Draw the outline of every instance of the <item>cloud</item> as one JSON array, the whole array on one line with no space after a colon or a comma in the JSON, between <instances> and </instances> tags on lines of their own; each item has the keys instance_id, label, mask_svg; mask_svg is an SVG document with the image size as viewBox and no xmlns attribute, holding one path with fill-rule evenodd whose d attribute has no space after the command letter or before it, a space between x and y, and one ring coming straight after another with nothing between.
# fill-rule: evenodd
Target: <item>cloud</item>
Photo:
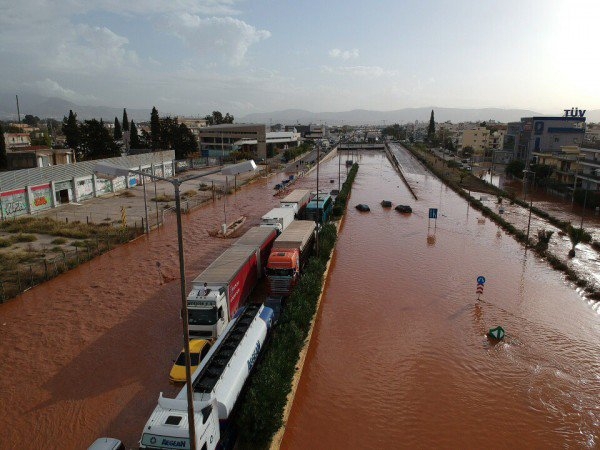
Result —
<instances>
[{"instance_id":1,"label":"cloud","mask_svg":"<svg viewBox=\"0 0 600 450\"><path fill-rule=\"evenodd\" d=\"M230 17L215 17L203 18L197 15L184 13L171 18L165 25L170 32L181 38L188 46L194 48L204 56L215 57L219 56L233 65L241 65L250 46L270 37L271 33L266 30L261 30L241 20Z\"/></svg>"},{"instance_id":2,"label":"cloud","mask_svg":"<svg viewBox=\"0 0 600 450\"><path fill-rule=\"evenodd\" d=\"M66 99L75 102L95 101L98 99L92 95L86 95L78 93L76 91L62 87L60 84L53 80L46 78L46 79L29 84L25 84L25 86L30 86L41 95L51 97L57 97Z\"/></svg>"},{"instance_id":3,"label":"cloud","mask_svg":"<svg viewBox=\"0 0 600 450\"><path fill-rule=\"evenodd\" d=\"M344 51L337 48L336 48L329 50L329 56L335 59L340 59L345 60L358 58L359 56L359 51L358 49L346 50Z\"/></svg>"},{"instance_id":4,"label":"cloud","mask_svg":"<svg viewBox=\"0 0 600 450\"><path fill-rule=\"evenodd\" d=\"M113 73L124 66L138 67L139 57L135 52L128 49L129 40L105 27L90 26L85 24L80 24L71 28L68 32L64 32L54 48L54 53L50 52L40 60L40 64L47 69L62 72L68 71L84 74L109 71Z\"/></svg>"},{"instance_id":5,"label":"cloud","mask_svg":"<svg viewBox=\"0 0 600 450\"><path fill-rule=\"evenodd\" d=\"M397 75L397 71L386 70L379 66L345 66L339 67L323 66L321 70L325 73L329 73L339 75L349 75L353 76L362 77L376 78L386 76L392 76Z\"/></svg>"}]
</instances>

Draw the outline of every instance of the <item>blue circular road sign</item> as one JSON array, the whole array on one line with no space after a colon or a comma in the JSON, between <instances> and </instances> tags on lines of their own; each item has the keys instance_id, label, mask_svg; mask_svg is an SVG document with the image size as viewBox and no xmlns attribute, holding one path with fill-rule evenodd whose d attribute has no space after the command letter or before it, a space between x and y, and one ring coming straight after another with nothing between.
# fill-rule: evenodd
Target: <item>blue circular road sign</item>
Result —
<instances>
[{"instance_id":1,"label":"blue circular road sign","mask_svg":"<svg viewBox=\"0 0 600 450\"><path fill-rule=\"evenodd\" d=\"M485 277L481 276L478 276L477 279L477 283L480 284L485 284L486 280Z\"/></svg>"}]
</instances>

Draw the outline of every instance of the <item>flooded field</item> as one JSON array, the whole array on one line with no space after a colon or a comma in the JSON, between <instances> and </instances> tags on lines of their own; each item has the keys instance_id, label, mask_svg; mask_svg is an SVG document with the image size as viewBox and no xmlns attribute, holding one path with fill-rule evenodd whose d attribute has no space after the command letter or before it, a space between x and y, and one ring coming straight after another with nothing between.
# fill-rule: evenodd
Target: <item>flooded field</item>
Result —
<instances>
[{"instance_id":1,"label":"flooded field","mask_svg":"<svg viewBox=\"0 0 600 450\"><path fill-rule=\"evenodd\" d=\"M562 277L486 219L433 177L417 171L408 176L420 200L415 202L382 154L362 155L344 226L341 231L320 312L282 448L476 448L506 446L525 448L560 447L593 448L600 445L600 354L600 316ZM379 206L382 199L413 206L414 214L405 216ZM495 344L485 337L486 332L499 324L507 330L506 340ZM482 274L487 280L481 301L476 300L476 278ZM429 207L440 209L437 222L427 220ZM360 202L370 205L371 213L360 213L353 207Z\"/></svg>"}]
</instances>

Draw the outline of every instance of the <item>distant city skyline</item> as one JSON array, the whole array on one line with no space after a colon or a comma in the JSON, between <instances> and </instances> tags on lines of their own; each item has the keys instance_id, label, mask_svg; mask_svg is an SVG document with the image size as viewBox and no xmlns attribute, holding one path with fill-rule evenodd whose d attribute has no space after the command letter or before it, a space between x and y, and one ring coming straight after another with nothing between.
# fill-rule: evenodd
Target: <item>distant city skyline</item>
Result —
<instances>
[{"instance_id":1,"label":"distant city skyline","mask_svg":"<svg viewBox=\"0 0 600 450\"><path fill-rule=\"evenodd\" d=\"M600 63L595 56L595 44L600 41L600 3L593 1L570 2L533 0L523 1L510 0L494 3L461 0L446 2L429 0L400 2L388 0L372 3L336 0L325 2L198 0L127 2L70 0L40 2L25 0L4 3L0 20L0 93L31 93L60 98L82 105L157 109L172 114L203 115L215 110L240 115L298 108L316 112L362 109L385 111L430 106L453 108L520 108L561 116L565 108L600 109L600 94L596 79Z\"/></svg>"}]
</instances>

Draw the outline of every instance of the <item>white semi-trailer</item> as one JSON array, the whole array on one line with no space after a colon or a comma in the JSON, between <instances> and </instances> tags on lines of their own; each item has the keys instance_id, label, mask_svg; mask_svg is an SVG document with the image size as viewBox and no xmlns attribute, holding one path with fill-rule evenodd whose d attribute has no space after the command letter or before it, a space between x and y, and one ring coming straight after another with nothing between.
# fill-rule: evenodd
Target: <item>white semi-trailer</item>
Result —
<instances>
[{"instance_id":1,"label":"white semi-trailer","mask_svg":"<svg viewBox=\"0 0 600 450\"><path fill-rule=\"evenodd\" d=\"M259 225L263 227L272 227L276 229L278 234L282 232L286 229L288 225L294 221L295 213L292 208L286 208L281 207L273 209L263 216Z\"/></svg>"},{"instance_id":2,"label":"white semi-trailer","mask_svg":"<svg viewBox=\"0 0 600 450\"><path fill-rule=\"evenodd\" d=\"M226 438L229 425L228 420L244 385L260 353L272 323L273 311L263 305L252 304L247 306L237 315L211 349L192 377L196 449L214 450ZM157 406L147 422L140 440L140 449L190 449L188 425L187 398L187 389L185 385L175 399L164 398L161 391Z\"/></svg>"},{"instance_id":3,"label":"white semi-trailer","mask_svg":"<svg viewBox=\"0 0 600 450\"><path fill-rule=\"evenodd\" d=\"M311 198L311 191L307 189L296 189L293 191L280 201L280 206L283 208L290 208L294 210L295 216L298 219L302 219L304 211L307 205Z\"/></svg>"}]
</instances>

